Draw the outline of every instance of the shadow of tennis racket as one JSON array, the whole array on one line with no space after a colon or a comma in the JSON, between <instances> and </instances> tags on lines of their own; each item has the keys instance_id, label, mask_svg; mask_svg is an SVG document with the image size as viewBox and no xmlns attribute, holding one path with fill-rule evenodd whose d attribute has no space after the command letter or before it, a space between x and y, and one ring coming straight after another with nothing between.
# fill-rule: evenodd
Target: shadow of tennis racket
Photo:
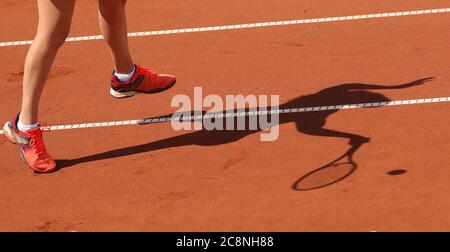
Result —
<instances>
[{"instance_id":1,"label":"shadow of tennis racket","mask_svg":"<svg viewBox=\"0 0 450 252\"><path fill-rule=\"evenodd\" d=\"M342 155L333 161L310 172L300 178L296 181L292 187L294 190L301 191L305 191L317 189L325 187L339 182L345 179L355 172L358 167L358 165L354 162L353 157L354 153L365 143L367 143L371 140L368 138L363 138L356 140L358 141L352 144L351 148Z\"/></svg>"}]
</instances>

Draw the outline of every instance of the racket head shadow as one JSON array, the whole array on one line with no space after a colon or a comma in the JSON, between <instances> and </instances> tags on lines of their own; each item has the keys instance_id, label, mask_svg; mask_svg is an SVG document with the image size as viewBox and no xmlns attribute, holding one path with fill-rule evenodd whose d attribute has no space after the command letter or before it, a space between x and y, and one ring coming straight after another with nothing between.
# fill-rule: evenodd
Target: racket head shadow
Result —
<instances>
[{"instance_id":1,"label":"racket head shadow","mask_svg":"<svg viewBox=\"0 0 450 252\"><path fill-rule=\"evenodd\" d=\"M326 187L339 182L347 178L357 169L357 165L353 162L341 162L337 163L331 163L321 167L308 173L297 180L293 185L293 189L297 191L307 191L321 188Z\"/></svg>"}]
</instances>

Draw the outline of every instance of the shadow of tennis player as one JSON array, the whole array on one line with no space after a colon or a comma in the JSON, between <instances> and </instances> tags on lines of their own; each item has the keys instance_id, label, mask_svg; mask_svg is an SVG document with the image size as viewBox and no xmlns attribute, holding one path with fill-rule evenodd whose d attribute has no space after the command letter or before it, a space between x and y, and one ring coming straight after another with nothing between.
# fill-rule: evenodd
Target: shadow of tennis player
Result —
<instances>
[{"instance_id":1,"label":"shadow of tennis player","mask_svg":"<svg viewBox=\"0 0 450 252\"><path fill-rule=\"evenodd\" d=\"M251 134L259 132L261 130L230 130L222 131L216 130L212 131L204 130L200 130L152 142L104 152L74 159L68 160L57 160L57 166L61 169L82 163L132 155L161 149L193 145L208 146L221 145L237 141ZM369 90L403 89L420 85L432 80L432 78L427 78L404 84L392 86L352 83L339 85L327 88L313 94L301 96L280 105L280 109L288 109L329 105L349 104L375 102L387 102L391 100L381 93L371 92ZM291 123L295 123L298 131L305 134L316 136L342 138L348 139L350 148L344 155L337 159L338 160L347 155L353 163L352 157L359 147L365 143L369 142L369 138L361 135L324 128L327 117L339 111L339 108L334 110L280 114L279 120L279 124ZM323 187L337 182L349 176L356 169L356 165L349 171L330 181L321 182L317 184L302 186L302 182L308 177L314 175L316 171L321 171L333 162L311 172L304 176L294 183L293 190L308 190Z\"/></svg>"}]
</instances>

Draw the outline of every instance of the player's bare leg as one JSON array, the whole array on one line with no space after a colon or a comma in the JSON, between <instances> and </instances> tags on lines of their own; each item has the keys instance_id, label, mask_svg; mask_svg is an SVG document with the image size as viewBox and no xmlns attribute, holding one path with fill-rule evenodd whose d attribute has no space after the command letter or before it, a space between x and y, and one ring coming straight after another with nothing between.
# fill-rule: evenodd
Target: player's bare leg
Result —
<instances>
[{"instance_id":1,"label":"player's bare leg","mask_svg":"<svg viewBox=\"0 0 450 252\"><path fill-rule=\"evenodd\" d=\"M39 102L44 85L59 48L62 46L69 33L75 4L76 0L38 0L39 22L35 38L28 52L25 63L23 83L23 92L22 107L20 115L20 121L24 124L29 125L37 123Z\"/></svg>"},{"instance_id":2,"label":"player's bare leg","mask_svg":"<svg viewBox=\"0 0 450 252\"><path fill-rule=\"evenodd\" d=\"M101 30L110 52L116 72L121 73L130 73L134 67L128 44L127 29L127 22L125 8L127 0L99 0L99 22Z\"/></svg>"},{"instance_id":3,"label":"player's bare leg","mask_svg":"<svg viewBox=\"0 0 450 252\"><path fill-rule=\"evenodd\" d=\"M155 70L134 65L130 53L128 42L126 13L125 10L126 0L118 0L114 1L108 0L99 0L99 21L101 30L108 46L114 65L115 71L112 77L110 93L114 98L124 98L133 96L139 93L156 93L164 91L172 87L176 81L175 77L171 75L159 74Z\"/></svg>"},{"instance_id":4,"label":"player's bare leg","mask_svg":"<svg viewBox=\"0 0 450 252\"><path fill-rule=\"evenodd\" d=\"M28 52L25 62L23 85L23 95L21 113L13 118L4 125L4 132L6 137L12 142L18 145L21 157L32 170L39 172L51 172L55 170L56 163L47 152L42 137L42 130L38 122L38 110L40 98L48 75L59 48L61 47L69 33L75 4L75 0L38 0L39 23L34 41Z\"/></svg>"}]
</instances>

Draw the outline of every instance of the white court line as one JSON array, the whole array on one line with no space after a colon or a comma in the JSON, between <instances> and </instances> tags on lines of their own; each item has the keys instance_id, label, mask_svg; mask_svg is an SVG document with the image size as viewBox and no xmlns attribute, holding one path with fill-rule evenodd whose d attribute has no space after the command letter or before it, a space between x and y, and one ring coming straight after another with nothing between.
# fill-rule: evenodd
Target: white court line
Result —
<instances>
[{"instance_id":1,"label":"white court line","mask_svg":"<svg viewBox=\"0 0 450 252\"><path fill-rule=\"evenodd\" d=\"M342 16L319 18L304 19L294 20L276 21L252 23L229 25L215 26L177 29L153 31L137 32L128 33L128 37L141 37L188 33L205 32L219 31L228 30L247 29L264 27L283 26L305 24L346 21L366 19L370 19L394 17L405 16L426 15L435 14L450 13L450 8L440 8L438 9L432 9L408 11L380 13L347 16ZM66 41L70 42L99 40L103 39L103 35L93 35L91 36L68 37ZM22 41L0 42L0 47L7 47L27 45L32 44L33 40L26 40Z\"/></svg>"},{"instance_id":2,"label":"white court line","mask_svg":"<svg viewBox=\"0 0 450 252\"><path fill-rule=\"evenodd\" d=\"M223 113L211 113L204 116L202 115L190 116L182 117L183 121L199 120L212 118L235 117L260 115L273 114L278 114L299 113L336 110L341 110L365 108L407 105L411 105L433 103L439 103L450 102L450 97L436 97L434 98L428 98L405 100L400 100L385 102L376 102L352 104L334 105L327 105L312 107L293 108L285 109L263 110L256 111L229 113L231 112ZM149 124L163 122L180 121L180 117L158 117L156 118L143 119L137 120L115 121L91 123L74 124L50 126L42 126L43 130L52 131L74 129L96 128L103 127L109 127L130 125ZM3 130L0 130L0 135L3 134Z\"/></svg>"}]
</instances>

